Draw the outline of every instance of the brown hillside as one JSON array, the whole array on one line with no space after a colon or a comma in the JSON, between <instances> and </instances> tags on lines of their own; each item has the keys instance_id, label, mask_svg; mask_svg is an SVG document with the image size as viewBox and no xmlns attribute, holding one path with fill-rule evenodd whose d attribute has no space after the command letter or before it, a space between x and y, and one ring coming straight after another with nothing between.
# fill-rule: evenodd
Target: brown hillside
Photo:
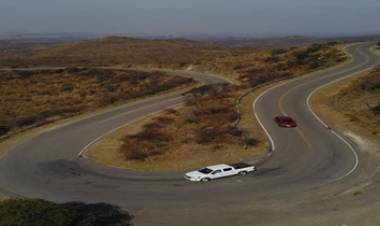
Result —
<instances>
[{"instance_id":1,"label":"brown hillside","mask_svg":"<svg viewBox=\"0 0 380 226\"><path fill-rule=\"evenodd\" d=\"M351 121L360 124L363 128L367 128L369 130L375 135L380 135L380 67L378 67L368 75L354 81L351 85L346 88L342 90L336 95L332 101L332 105L340 112L344 113Z\"/></svg>"},{"instance_id":2,"label":"brown hillside","mask_svg":"<svg viewBox=\"0 0 380 226\"><path fill-rule=\"evenodd\" d=\"M13 54L0 56L0 66L5 67L36 66L113 66L117 65L127 67L125 66L178 67L188 64L195 63L202 59L210 57L224 56L230 54L229 50L211 43L182 40L149 40L120 37L111 37L103 39L86 41L77 43L61 44L36 48L30 48L24 53Z\"/></svg>"},{"instance_id":3,"label":"brown hillside","mask_svg":"<svg viewBox=\"0 0 380 226\"><path fill-rule=\"evenodd\" d=\"M129 70L121 70L78 68L68 68L60 70L6 71L0 72L0 137L14 130L43 124L67 117L80 114L86 111L94 110L111 105L120 103L170 90L184 85L188 86L195 83L192 79L169 75L159 72L144 72Z\"/></svg>"}]
</instances>

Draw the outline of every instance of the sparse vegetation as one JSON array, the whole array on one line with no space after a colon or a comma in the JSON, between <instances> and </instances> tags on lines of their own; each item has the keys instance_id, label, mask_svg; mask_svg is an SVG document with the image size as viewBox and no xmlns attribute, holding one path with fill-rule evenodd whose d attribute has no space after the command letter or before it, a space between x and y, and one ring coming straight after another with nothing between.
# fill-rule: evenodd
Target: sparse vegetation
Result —
<instances>
[{"instance_id":1,"label":"sparse vegetation","mask_svg":"<svg viewBox=\"0 0 380 226\"><path fill-rule=\"evenodd\" d=\"M342 90L334 97L333 104L334 108L339 111L343 113L353 121L357 122L365 128L370 129L372 134L380 134L380 67L378 67L369 74L359 79L354 82L348 87Z\"/></svg>"},{"instance_id":2,"label":"sparse vegetation","mask_svg":"<svg viewBox=\"0 0 380 226\"><path fill-rule=\"evenodd\" d=\"M329 45L325 44L315 44L310 46L301 48L296 48L286 51L275 51L265 54L261 54L257 60L255 61L260 63L253 64L245 61L245 67L244 64L240 63L240 68L237 70L239 75L240 80L252 87L254 87L260 84L277 79L303 74L307 71L311 71L323 67L331 66L345 60L344 55Z\"/></svg>"},{"instance_id":3,"label":"sparse vegetation","mask_svg":"<svg viewBox=\"0 0 380 226\"><path fill-rule=\"evenodd\" d=\"M231 50L211 43L185 40L147 40L124 37L109 37L103 39L86 41L78 43L30 46L23 51L17 50L9 50L10 46L6 46L8 54L0 55L0 67L16 67L55 66L112 66L133 67L137 66L144 67L154 67L177 68L190 64L194 64L208 58L228 55Z\"/></svg>"},{"instance_id":4,"label":"sparse vegetation","mask_svg":"<svg viewBox=\"0 0 380 226\"><path fill-rule=\"evenodd\" d=\"M16 129L39 125L62 118L76 115L80 113L142 97L155 94L185 85L189 85L195 83L191 79L167 75L160 72L142 72L130 70L120 70L85 68L69 68L60 70L4 71L0 72L0 102L1 106L0 111L0 136L8 133Z\"/></svg>"},{"instance_id":5,"label":"sparse vegetation","mask_svg":"<svg viewBox=\"0 0 380 226\"><path fill-rule=\"evenodd\" d=\"M233 70L240 75L240 81L244 82L242 86L224 85L214 85L197 88L186 94L186 106L175 113L166 114L164 118L160 117L145 125L141 132L124 137L120 151L127 161L144 161L148 160L157 161L163 156L167 156L170 152L189 151L186 147L190 144L202 145L202 150L192 150L193 155L209 150L215 151L232 145L236 148L241 148L242 143L241 138L242 132L236 129L234 123L237 118L235 110L235 102L239 95L248 88L270 81L295 75L340 62L344 58L329 45L318 44L307 47L288 50L274 50L257 53L251 53L244 57L240 55L218 59L213 63ZM252 137L247 137L248 144L252 147L261 142Z\"/></svg>"},{"instance_id":6,"label":"sparse vegetation","mask_svg":"<svg viewBox=\"0 0 380 226\"><path fill-rule=\"evenodd\" d=\"M236 119L236 115L234 111L234 101L239 93L236 87L229 85L209 85L193 89L186 94L186 103L184 107L179 110L168 110L165 115L156 118L151 122L145 125L142 131L134 135L128 135L123 139L124 143L120 150L124 155L127 160L141 160L162 155L173 150L174 145L176 150L181 149L183 145L194 143L201 145L211 145L216 151L222 144L231 144L239 146L241 142L239 136L241 135L235 131L233 124ZM205 150L197 150L201 152Z\"/></svg>"},{"instance_id":7,"label":"sparse vegetation","mask_svg":"<svg viewBox=\"0 0 380 226\"><path fill-rule=\"evenodd\" d=\"M77 114L86 110L152 94L192 82L187 80L170 77L155 79L149 76L142 82L139 75L125 81L120 74L125 72L114 70L102 70L91 73L92 67L144 67L182 69L190 69L198 71L210 71L231 76L235 80L240 81L241 85L215 85L198 88L186 94L186 105L180 109L166 113L144 125L141 131L125 135L120 142L118 156L124 158L126 162L149 162L170 161L172 155L177 155L187 160L186 164L180 161L181 167L190 168L200 163L199 158L207 155L209 159L202 159L204 164L210 164L214 161L240 161L243 156L247 157L254 147L262 141L254 137L247 137L248 151L243 150L241 137L247 133L235 128L236 114L235 102L240 95L249 89L270 81L287 78L336 64L344 60L346 56L337 49L333 43L312 45L304 47L285 49L255 49L247 47L227 47L211 43L182 40L146 40L116 37L98 40L49 46L28 47L26 51L15 50L0 56L0 67L69 66L73 67L46 78L43 73L38 75L23 72L17 76L16 82L7 86L22 90L20 85L25 80L35 90L25 89L34 96L14 93L8 88L7 95L23 100L28 100L24 112L14 110L23 108L17 105L7 107L14 112L0 112L7 117L0 124L0 133L9 133L12 129L36 124L63 115L67 116ZM28 112L36 106L41 107L32 114ZM8 99L8 104L18 102L14 99ZM181 168L170 163L170 168ZM51 100L59 90L60 95ZM51 102L62 103L58 107Z\"/></svg>"},{"instance_id":8,"label":"sparse vegetation","mask_svg":"<svg viewBox=\"0 0 380 226\"><path fill-rule=\"evenodd\" d=\"M103 203L91 204L86 204L78 202L59 204L39 199L11 199L0 202L0 226L70 226L127 226L131 225L132 216L128 212L120 210L118 207Z\"/></svg>"},{"instance_id":9,"label":"sparse vegetation","mask_svg":"<svg viewBox=\"0 0 380 226\"><path fill-rule=\"evenodd\" d=\"M104 39L88 41L78 43L41 46L33 46L26 48L25 52L19 51L8 51L8 54L0 55L0 67L21 67L50 66L105 66L138 67L169 68L182 69L190 66L196 70L210 70L220 73L231 74L244 83L248 82L254 85L260 80L266 79L263 74L275 78L298 74L310 69L315 69L322 66L328 66L344 60L344 56L333 45L325 44L317 44L306 47L276 50L270 49L239 48L227 47L211 43L185 40L148 40L120 37L110 37Z\"/></svg>"}]
</instances>

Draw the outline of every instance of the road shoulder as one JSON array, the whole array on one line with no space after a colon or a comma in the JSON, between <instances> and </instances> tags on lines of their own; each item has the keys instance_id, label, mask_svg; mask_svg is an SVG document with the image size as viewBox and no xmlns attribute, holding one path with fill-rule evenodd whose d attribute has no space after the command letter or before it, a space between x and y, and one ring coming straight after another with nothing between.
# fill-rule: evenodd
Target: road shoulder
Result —
<instances>
[{"instance_id":1,"label":"road shoulder","mask_svg":"<svg viewBox=\"0 0 380 226\"><path fill-rule=\"evenodd\" d=\"M328 126L336 130L341 132L348 137L353 141L360 147L366 149L370 148L374 151L380 147L380 134L364 123L358 118L346 113L339 111L334 105L337 100L337 96L342 90L346 89L361 78L368 75L368 72L365 72L350 78L330 85L318 91L312 96L311 101L311 106L313 110Z\"/></svg>"}]
</instances>

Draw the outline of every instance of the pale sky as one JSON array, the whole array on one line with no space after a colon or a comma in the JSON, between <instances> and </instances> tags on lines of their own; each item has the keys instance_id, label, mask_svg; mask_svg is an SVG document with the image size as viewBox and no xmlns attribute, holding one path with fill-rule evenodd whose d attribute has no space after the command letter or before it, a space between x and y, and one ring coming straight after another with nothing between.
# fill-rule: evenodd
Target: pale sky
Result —
<instances>
[{"instance_id":1,"label":"pale sky","mask_svg":"<svg viewBox=\"0 0 380 226\"><path fill-rule=\"evenodd\" d=\"M259 36L282 35L336 35L380 33L380 0L0 0L0 34L15 33L63 33L80 34L91 33L95 34L154 35L203 35L226 36Z\"/></svg>"}]
</instances>

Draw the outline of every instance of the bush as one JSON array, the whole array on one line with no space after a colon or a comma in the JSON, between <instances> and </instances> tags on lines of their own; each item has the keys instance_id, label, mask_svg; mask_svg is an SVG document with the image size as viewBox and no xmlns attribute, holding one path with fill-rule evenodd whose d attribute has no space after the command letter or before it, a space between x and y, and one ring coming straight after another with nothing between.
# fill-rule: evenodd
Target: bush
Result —
<instances>
[{"instance_id":1,"label":"bush","mask_svg":"<svg viewBox=\"0 0 380 226\"><path fill-rule=\"evenodd\" d=\"M296 52L294 55L296 59L296 63L299 64L300 64L304 63L309 56L309 53L306 51L298 51L300 52Z\"/></svg>"},{"instance_id":2,"label":"bush","mask_svg":"<svg viewBox=\"0 0 380 226\"><path fill-rule=\"evenodd\" d=\"M375 76L372 76L362 82L361 88L364 90L367 90L372 91L380 89L380 77L374 77L377 76L378 75L375 75Z\"/></svg>"},{"instance_id":3,"label":"bush","mask_svg":"<svg viewBox=\"0 0 380 226\"><path fill-rule=\"evenodd\" d=\"M260 141L253 138L249 138L246 140L246 144L249 146L255 146L260 143Z\"/></svg>"},{"instance_id":4,"label":"bush","mask_svg":"<svg viewBox=\"0 0 380 226\"><path fill-rule=\"evenodd\" d=\"M159 140L145 141L141 141L131 138L127 138L124 143L121 150L125 150L125 155L126 159L133 160L145 161L148 157L155 156L159 155L164 153L165 149L168 147L166 142L164 142Z\"/></svg>"},{"instance_id":5,"label":"bush","mask_svg":"<svg viewBox=\"0 0 380 226\"><path fill-rule=\"evenodd\" d=\"M15 126L18 127L29 126L34 124L39 121L39 117L37 116L28 116L26 117L22 117L15 120Z\"/></svg>"},{"instance_id":6,"label":"bush","mask_svg":"<svg viewBox=\"0 0 380 226\"><path fill-rule=\"evenodd\" d=\"M72 84L63 84L60 90L62 92L72 92L74 89L74 85Z\"/></svg>"},{"instance_id":7,"label":"bush","mask_svg":"<svg viewBox=\"0 0 380 226\"><path fill-rule=\"evenodd\" d=\"M7 200L0 203L0 226L63 226L71 226L71 221L69 213L61 206L57 204L50 202L38 199L18 199L14 200Z\"/></svg>"},{"instance_id":8,"label":"bush","mask_svg":"<svg viewBox=\"0 0 380 226\"><path fill-rule=\"evenodd\" d=\"M159 122L154 122L148 124L144 126L144 130L139 133L135 135L131 135L127 136L123 139L123 144L121 150L124 155L126 159L133 160L145 161L149 157L159 155L163 153L168 148L167 142L170 142L171 137L163 131L159 129L163 127ZM167 118L168 120L171 118Z\"/></svg>"},{"instance_id":9,"label":"bush","mask_svg":"<svg viewBox=\"0 0 380 226\"><path fill-rule=\"evenodd\" d=\"M0 136L7 134L11 129L11 127L6 125L0 125Z\"/></svg>"},{"instance_id":10,"label":"bush","mask_svg":"<svg viewBox=\"0 0 380 226\"><path fill-rule=\"evenodd\" d=\"M225 126L218 125L214 126L211 126L199 128L196 132L196 139L197 143L202 144L210 143L219 141L222 142L226 142L226 138L230 135L234 136L234 130L235 129L230 126Z\"/></svg>"},{"instance_id":11,"label":"bush","mask_svg":"<svg viewBox=\"0 0 380 226\"><path fill-rule=\"evenodd\" d=\"M77 202L59 204L39 199L11 199L1 202L0 203L0 226L130 226L131 224L132 216L128 213L115 206L103 203L88 204Z\"/></svg>"},{"instance_id":12,"label":"bush","mask_svg":"<svg viewBox=\"0 0 380 226\"><path fill-rule=\"evenodd\" d=\"M72 202L61 205L67 210L71 217L71 226L82 226L130 226L131 224L132 216L128 213L115 206L108 204L103 203L87 204L82 203L78 202Z\"/></svg>"},{"instance_id":13,"label":"bush","mask_svg":"<svg viewBox=\"0 0 380 226\"><path fill-rule=\"evenodd\" d=\"M197 143L202 144L208 143L212 142L216 140L220 134L218 134L218 132L215 127L208 127L206 128L199 128L196 134L196 139Z\"/></svg>"},{"instance_id":14,"label":"bush","mask_svg":"<svg viewBox=\"0 0 380 226\"><path fill-rule=\"evenodd\" d=\"M380 102L378 105L372 108L373 113L377 115L379 115L380 113Z\"/></svg>"},{"instance_id":15,"label":"bush","mask_svg":"<svg viewBox=\"0 0 380 226\"><path fill-rule=\"evenodd\" d=\"M200 118L193 113L190 114L185 118L185 122L190 124L197 123L200 121Z\"/></svg>"},{"instance_id":16,"label":"bush","mask_svg":"<svg viewBox=\"0 0 380 226\"><path fill-rule=\"evenodd\" d=\"M287 50L285 49L280 49L282 48L278 49L275 49L271 50L271 54L272 56L275 55L279 55L287 52Z\"/></svg>"},{"instance_id":17,"label":"bush","mask_svg":"<svg viewBox=\"0 0 380 226\"><path fill-rule=\"evenodd\" d=\"M224 114L229 113L233 110L231 106L219 105L215 105L217 106L203 106L198 108L193 111L193 114L196 116L202 116L209 115Z\"/></svg>"},{"instance_id":18,"label":"bush","mask_svg":"<svg viewBox=\"0 0 380 226\"><path fill-rule=\"evenodd\" d=\"M243 132L239 129L238 128L234 128L230 130L232 131L229 133L233 136L238 137L242 136Z\"/></svg>"},{"instance_id":19,"label":"bush","mask_svg":"<svg viewBox=\"0 0 380 226\"><path fill-rule=\"evenodd\" d=\"M214 84L210 85L207 85L196 88L193 89L184 94L186 97L186 101L187 105L192 105L196 103L201 99L214 98L212 99L220 98L218 99L224 98L229 96L232 88L231 85L227 84Z\"/></svg>"},{"instance_id":20,"label":"bush","mask_svg":"<svg viewBox=\"0 0 380 226\"><path fill-rule=\"evenodd\" d=\"M170 138L167 134L163 132L158 130L159 129L151 129L147 130L144 130L137 134L129 137L140 140L147 141L152 141L157 140L162 141L166 141L170 140Z\"/></svg>"},{"instance_id":21,"label":"bush","mask_svg":"<svg viewBox=\"0 0 380 226\"><path fill-rule=\"evenodd\" d=\"M306 51L308 53L314 53L320 51L323 47L323 45L321 44L313 44L307 48Z\"/></svg>"},{"instance_id":22,"label":"bush","mask_svg":"<svg viewBox=\"0 0 380 226\"><path fill-rule=\"evenodd\" d=\"M244 77L248 78L249 84L252 87L271 81L279 77L281 75L274 71L269 70L259 69L255 69L253 70L252 70Z\"/></svg>"}]
</instances>

